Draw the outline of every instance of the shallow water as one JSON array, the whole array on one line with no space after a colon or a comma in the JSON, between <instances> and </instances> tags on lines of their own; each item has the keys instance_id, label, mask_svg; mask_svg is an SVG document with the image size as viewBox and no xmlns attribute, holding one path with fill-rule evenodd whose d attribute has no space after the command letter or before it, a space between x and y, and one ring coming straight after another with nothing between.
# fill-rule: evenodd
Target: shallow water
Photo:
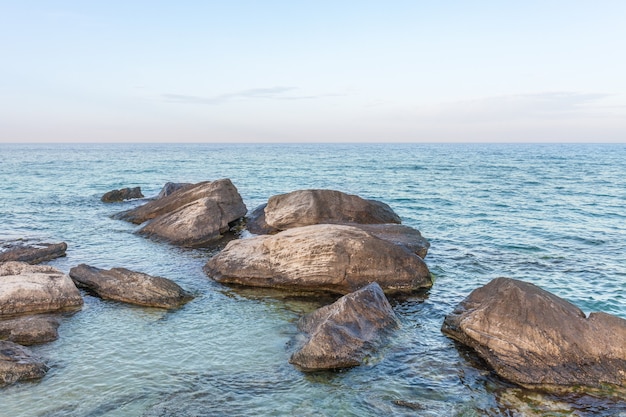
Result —
<instances>
[{"instance_id":1,"label":"shallow water","mask_svg":"<svg viewBox=\"0 0 626 417\"><path fill-rule=\"evenodd\" d=\"M542 416L626 416L626 399L609 394L549 395L521 389L496 378L474 356L439 332L444 318L471 290L500 275L530 281L578 305L584 312L602 311L626 318L626 186L626 145L206 145L0 145L0 240L21 239L68 242L68 256L50 263L66 272L82 262L103 268L120 266L172 279L197 297L179 310L168 312L108 302L86 295L83 310L63 320L58 341L33 348L52 368L41 381L14 385L0 390L0 416L204 416L223 415L376 416ZM436 281L432 289L422 295L391 301L403 325L365 366L339 372L303 374L288 364L297 318L329 301L293 297L277 292L224 287L208 279L201 270L213 252L178 248L132 234L138 227L109 217L116 212L138 205L141 201L105 205L98 198L108 190L139 185L146 196L156 195L165 181L194 182L230 177L251 211L272 195L304 188L332 188L387 202L402 218L404 223L419 229L432 245L426 261Z\"/></svg>"}]
</instances>

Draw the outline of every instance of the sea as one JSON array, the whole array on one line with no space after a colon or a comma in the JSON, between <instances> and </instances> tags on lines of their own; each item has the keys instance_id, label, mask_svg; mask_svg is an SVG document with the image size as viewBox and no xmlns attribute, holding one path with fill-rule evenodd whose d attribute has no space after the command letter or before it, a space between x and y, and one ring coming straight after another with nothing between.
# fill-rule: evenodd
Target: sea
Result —
<instances>
[{"instance_id":1,"label":"sea","mask_svg":"<svg viewBox=\"0 0 626 417\"><path fill-rule=\"evenodd\" d=\"M496 376L474 353L440 333L443 320L471 291L500 276L528 281L577 305L586 313L600 311L626 318L626 144L0 144L0 239L4 245L13 242L67 242L67 256L48 263L65 272L82 263L102 268L122 267L171 279L196 296L191 302L173 311L138 307L100 299L85 293L83 310L63 317L57 341L31 348L51 366L46 376L39 381L19 383L0 389L0 417L211 416L626 416L626 396L614 390L553 394L523 389ZM251 212L271 196L300 189L334 189L387 203L407 225L418 229L431 245L426 261L435 282L425 293L389 299L402 325L361 367L331 372L303 373L289 364L300 317L332 301L324 297L307 297L276 291L226 286L213 281L201 270L217 249L184 249L135 234L138 226L112 218L115 213L143 204L145 199L105 204L99 198L112 189L140 186L146 198L156 196L166 182L196 182L230 177Z\"/></svg>"}]
</instances>

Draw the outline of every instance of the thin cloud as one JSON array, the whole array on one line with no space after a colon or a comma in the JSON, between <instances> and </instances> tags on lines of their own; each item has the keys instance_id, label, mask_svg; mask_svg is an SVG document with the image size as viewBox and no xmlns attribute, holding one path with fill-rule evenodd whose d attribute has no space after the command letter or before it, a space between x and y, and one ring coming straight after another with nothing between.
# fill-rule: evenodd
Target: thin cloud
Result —
<instances>
[{"instance_id":1,"label":"thin cloud","mask_svg":"<svg viewBox=\"0 0 626 417\"><path fill-rule=\"evenodd\" d=\"M242 100L259 99L284 100L302 100L315 99L323 97L329 97L342 96L342 94L308 95L310 96L289 94L294 92L298 89L295 87L287 87L277 86L269 88L260 88L244 90L238 92L223 94L211 97L205 97L189 95L175 94L166 93L161 96L166 102L173 103L192 104L215 105L219 105L234 101Z\"/></svg>"}]
</instances>

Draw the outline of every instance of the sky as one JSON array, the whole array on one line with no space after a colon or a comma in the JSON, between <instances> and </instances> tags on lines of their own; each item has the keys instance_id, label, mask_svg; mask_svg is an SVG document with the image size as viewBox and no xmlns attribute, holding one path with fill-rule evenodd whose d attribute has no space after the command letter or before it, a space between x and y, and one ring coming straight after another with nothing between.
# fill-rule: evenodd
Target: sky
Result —
<instances>
[{"instance_id":1,"label":"sky","mask_svg":"<svg viewBox=\"0 0 626 417\"><path fill-rule=\"evenodd\" d=\"M141 0L73 1L0 0L0 142L519 142L626 142L626 0L461 1L389 0L243 1Z\"/></svg>"}]
</instances>

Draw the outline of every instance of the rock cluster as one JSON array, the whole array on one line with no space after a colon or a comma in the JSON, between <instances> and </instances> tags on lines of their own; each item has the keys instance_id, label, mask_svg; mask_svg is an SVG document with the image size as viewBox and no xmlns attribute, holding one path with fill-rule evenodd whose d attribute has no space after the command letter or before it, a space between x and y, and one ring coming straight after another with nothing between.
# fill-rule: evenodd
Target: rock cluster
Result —
<instances>
[{"instance_id":1,"label":"rock cluster","mask_svg":"<svg viewBox=\"0 0 626 417\"><path fill-rule=\"evenodd\" d=\"M150 221L137 232L140 234L164 240L176 245L188 247L202 247L218 241L224 234L230 230L232 224L245 216L247 209L236 188L229 179L210 181L189 185L182 185L176 191L138 207L118 214L116 218L139 224Z\"/></svg>"}]
</instances>

